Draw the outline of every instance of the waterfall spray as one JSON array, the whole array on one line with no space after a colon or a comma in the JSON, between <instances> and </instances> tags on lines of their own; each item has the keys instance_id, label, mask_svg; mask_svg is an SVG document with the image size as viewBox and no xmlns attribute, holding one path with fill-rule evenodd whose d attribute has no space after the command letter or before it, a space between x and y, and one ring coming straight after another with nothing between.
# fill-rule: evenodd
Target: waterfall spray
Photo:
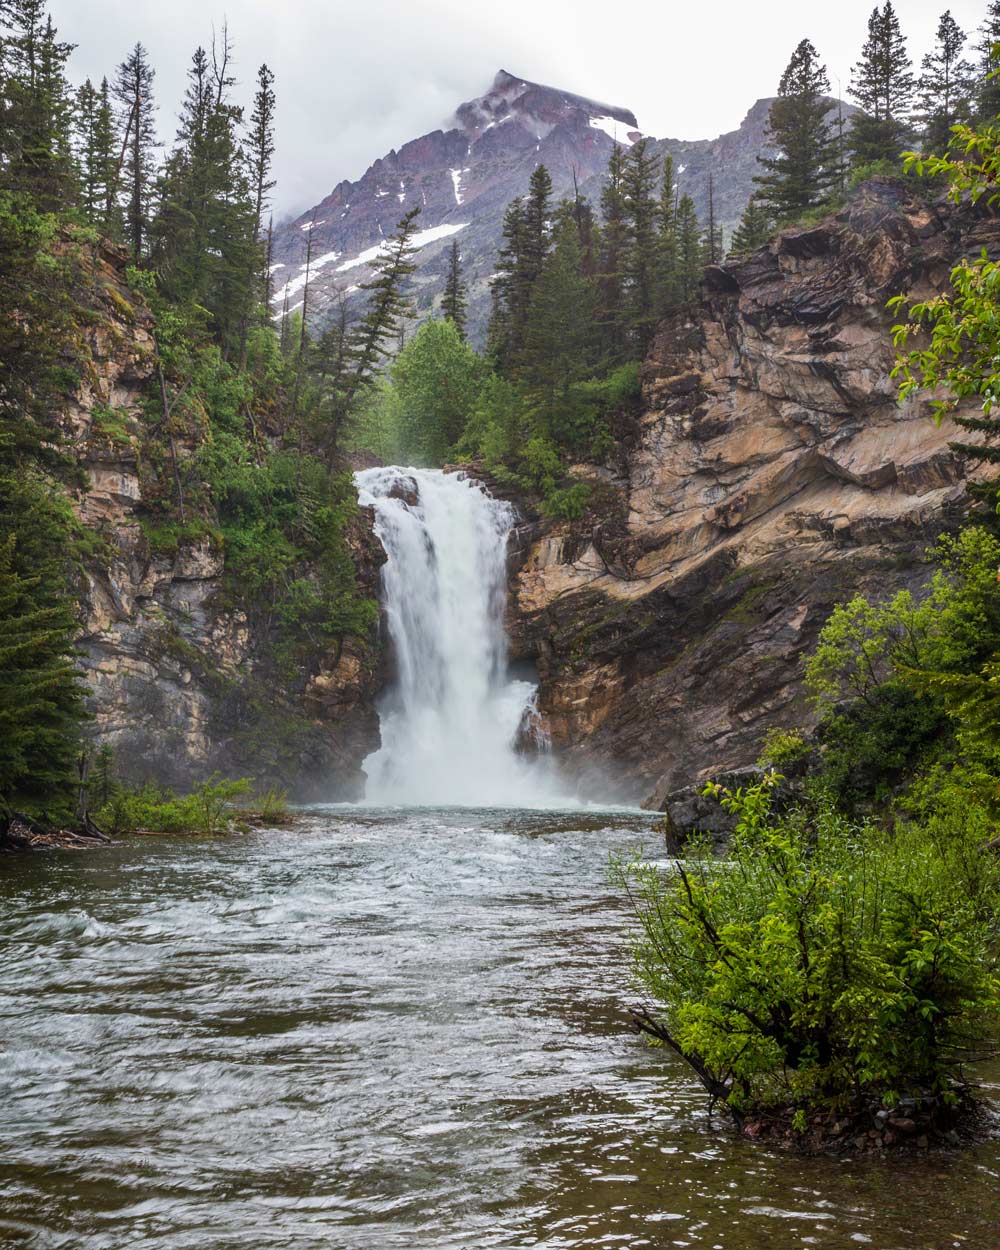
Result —
<instances>
[{"instance_id":1,"label":"waterfall spray","mask_svg":"<svg viewBox=\"0 0 1000 1250\"><path fill-rule=\"evenodd\" d=\"M546 761L517 754L518 733L533 714L535 684L510 676L504 623L507 541L516 516L508 503L492 498L479 482L436 470L389 467L356 473L360 501L375 508L375 529L388 555L382 571L383 606L393 644L397 673L380 706L382 747L365 761L369 802L531 807L564 805Z\"/></svg>"}]
</instances>

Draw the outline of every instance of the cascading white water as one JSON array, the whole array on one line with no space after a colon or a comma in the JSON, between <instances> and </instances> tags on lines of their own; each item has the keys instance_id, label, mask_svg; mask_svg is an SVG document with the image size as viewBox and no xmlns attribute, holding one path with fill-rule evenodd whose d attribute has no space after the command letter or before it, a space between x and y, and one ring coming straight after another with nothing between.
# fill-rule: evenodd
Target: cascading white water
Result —
<instances>
[{"instance_id":1,"label":"cascading white water","mask_svg":"<svg viewBox=\"0 0 1000 1250\"><path fill-rule=\"evenodd\" d=\"M523 757L514 749L519 730L532 713L535 685L509 675L504 622L507 540L515 518L510 504L492 498L478 482L438 470L386 467L356 473L360 501L375 508L375 529L388 555L382 571L383 604L394 647L397 675L380 708L382 747L365 761L367 801L380 803L524 807L563 805L545 761Z\"/></svg>"}]
</instances>

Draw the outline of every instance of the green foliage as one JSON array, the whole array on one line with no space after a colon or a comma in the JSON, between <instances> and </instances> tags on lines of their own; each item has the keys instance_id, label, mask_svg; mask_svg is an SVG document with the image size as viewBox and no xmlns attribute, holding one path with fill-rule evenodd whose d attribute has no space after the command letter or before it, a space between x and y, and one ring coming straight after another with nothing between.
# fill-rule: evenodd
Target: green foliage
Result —
<instances>
[{"instance_id":1,"label":"green foliage","mask_svg":"<svg viewBox=\"0 0 1000 1250\"><path fill-rule=\"evenodd\" d=\"M49 487L33 477L0 469L0 817L14 808L65 820L72 811L71 793L84 720L83 689L75 670L73 642L76 631L70 588L72 536L65 509Z\"/></svg>"},{"instance_id":2,"label":"green foliage","mask_svg":"<svg viewBox=\"0 0 1000 1250\"><path fill-rule=\"evenodd\" d=\"M850 93L861 109L852 119L850 136L853 153L852 165L864 165L876 161L898 161L909 137L908 121L914 84L910 61L895 11L890 0L886 0L882 9L874 8L869 20L867 40L863 48L861 59L853 69Z\"/></svg>"},{"instance_id":3,"label":"green foliage","mask_svg":"<svg viewBox=\"0 0 1000 1250\"><path fill-rule=\"evenodd\" d=\"M813 45L805 38L797 46L779 84L778 96L771 107L768 120L768 139L777 150L777 156L757 158L766 172L753 180L759 187L755 197L773 220L782 223L797 219L800 215L824 204L832 188L840 180L837 145L827 123L829 79Z\"/></svg>"},{"instance_id":4,"label":"green foliage","mask_svg":"<svg viewBox=\"0 0 1000 1250\"><path fill-rule=\"evenodd\" d=\"M791 1102L801 1108L897 1102L902 1096L932 1093L950 1101L966 1061L995 1049L1000 1028L1000 978L997 939L1000 861L980 852L982 830L972 822L900 826L891 837L872 825L857 825L825 807L810 822L795 814L777 820L769 811L773 775L743 792L715 789L724 806L739 818L728 862L720 866L711 856L680 863L668 875L646 861L617 865L617 879L631 893L639 925L634 941L635 975L656 1003L645 1030L687 1060L711 1093L738 1110Z\"/></svg>"},{"instance_id":5,"label":"green foliage","mask_svg":"<svg viewBox=\"0 0 1000 1250\"><path fill-rule=\"evenodd\" d=\"M431 321L424 324L396 358L390 370L398 416L397 450L405 463L438 466L450 458L478 398L485 372L485 363L463 339L454 320Z\"/></svg>"},{"instance_id":6,"label":"green foliage","mask_svg":"<svg viewBox=\"0 0 1000 1250\"><path fill-rule=\"evenodd\" d=\"M120 786L96 812L95 821L100 828L114 837L137 832L205 834L215 836L230 828L234 818L234 800L250 792L253 784L249 779L224 779L218 774L214 774L188 795L179 796L149 784L133 791Z\"/></svg>"}]
</instances>

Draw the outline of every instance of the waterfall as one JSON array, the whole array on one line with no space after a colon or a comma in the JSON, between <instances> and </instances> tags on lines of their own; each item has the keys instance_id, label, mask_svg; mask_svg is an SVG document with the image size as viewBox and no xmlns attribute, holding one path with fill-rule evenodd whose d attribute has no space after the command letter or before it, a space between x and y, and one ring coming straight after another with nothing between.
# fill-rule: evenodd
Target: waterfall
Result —
<instances>
[{"instance_id":1,"label":"waterfall","mask_svg":"<svg viewBox=\"0 0 1000 1250\"><path fill-rule=\"evenodd\" d=\"M504 624L507 540L515 518L510 504L491 497L480 483L438 470L386 467L356 473L360 502L375 509L375 530L388 556L382 571L383 606L393 645L397 675L379 705L382 747L365 761L367 801L379 803L524 807L561 804L546 760L521 756L514 748L521 728L533 714L535 685L510 675Z\"/></svg>"}]
</instances>

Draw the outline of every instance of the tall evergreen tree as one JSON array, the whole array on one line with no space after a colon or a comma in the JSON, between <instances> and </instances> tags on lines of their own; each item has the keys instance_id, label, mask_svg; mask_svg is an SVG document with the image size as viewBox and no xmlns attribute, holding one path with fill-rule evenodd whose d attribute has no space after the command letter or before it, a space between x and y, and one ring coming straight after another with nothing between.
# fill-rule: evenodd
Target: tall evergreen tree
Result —
<instances>
[{"instance_id":1,"label":"tall evergreen tree","mask_svg":"<svg viewBox=\"0 0 1000 1250\"><path fill-rule=\"evenodd\" d=\"M976 120L985 123L993 122L1000 114L1000 26L1000 0L990 0L985 19L979 30L979 40L975 46L977 79L974 103Z\"/></svg>"},{"instance_id":2,"label":"tall evergreen tree","mask_svg":"<svg viewBox=\"0 0 1000 1250\"><path fill-rule=\"evenodd\" d=\"M721 225L717 221L715 205L714 182L714 176L710 171L708 181L708 218L702 242L702 256L704 264L709 265L717 264L722 258L724 249Z\"/></svg>"},{"instance_id":3,"label":"tall evergreen tree","mask_svg":"<svg viewBox=\"0 0 1000 1250\"><path fill-rule=\"evenodd\" d=\"M400 328L410 308L405 292L406 281L414 271L412 237L420 206L414 206L399 220L395 233L388 240L373 265L375 276L361 287L370 294L367 310L352 335L351 346L353 373L347 396L349 402L360 388L371 380L380 362L391 354L399 338Z\"/></svg>"},{"instance_id":4,"label":"tall evergreen tree","mask_svg":"<svg viewBox=\"0 0 1000 1250\"><path fill-rule=\"evenodd\" d=\"M975 87L973 66L961 56L967 37L947 10L939 20L934 49L924 56L918 87L918 116L923 132L923 144L927 150L943 154L952 139L951 127L970 116Z\"/></svg>"},{"instance_id":5,"label":"tall evergreen tree","mask_svg":"<svg viewBox=\"0 0 1000 1250\"><path fill-rule=\"evenodd\" d=\"M19 809L57 821L68 818L72 809L75 764L85 715L82 686L74 665L73 641L77 628L67 577L68 532L64 509L53 500L51 490L29 474L0 469L0 828Z\"/></svg>"},{"instance_id":6,"label":"tall evergreen tree","mask_svg":"<svg viewBox=\"0 0 1000 1250\"><path fill-rule=\"evenodd\" d=\"M448 273L441 306L443 317L454 325L460 339L466 340L467 304L466 288L462 278L461 257L458 241L453 239L449 254Z\"/></svg>"},{"instance_id":7,"label":"tall evergreen tree","mask_svg":"<svg viewBox=\"0 0 1000 1250\"><path fill-rule=\"evenodd\" d=\"M143 44L137 43L119 67L110 92L119 109L119 118L123 141L120 171L117 180L123 199L123 233L134 263L139 264L145 258L151 213L155 168L156 135L153 84L155 74Z\"/></svg>"},{"instance_id":8,"label":"tall evergreen tree","mask_svg":"<svg viewBox=\"0 0 1000 1250\"><path fill-rule=\"evenodd\" d=\"M805 38L797 45L780 81L778 95L771 107L768 120L768 140L778 150L775 157L758 157L759 162L766 172L753 178L758 187L757 199L778 222L793 220L826 201L837 178L837 158L835 141L826 119L830 106L828 96L830 85L825 66L820 64L816 48Z\"/></svg>"},{"instance_id":9,"label":"tall evergreen tree","mask_svg":"<svg viewBox=\"0 0 1000 1250\"><path fill-rule=\"evenodd\" d=\"M875 8L869 17L867 39L864 45L861 59L854 67L850 92L862 111L852 118L851 137L854 165L883 161L897 162L909 139L908 120L914 84L910 59L891 0L886 0L882 9Z\"/></svg>"},{"instance_id":10,"label":"tall evergreen tree","mask_svg":"<svg viewBox=\"0 0 1000 1250\"><path fill-rule=\"evenodd\" d=\"M584 275L577 231L564 216L556 228L554 244L533 292L517 374L524 387L538 429L556 444L572 448L579 445L580 430L585 427L583 404L574 386L593 372L596 293L592 281Z\"/></svg>"},{"instance_id":11,"label":"tall evergreen tree","mask_svg":"<svg viewBox=\"0 0 1000 1250\"><path fill-rule=\"evenodd\" d=\"M59 210L76 201L77 185L72 149L72 99L64 68L73 45L59 41L50 17L45 16L43 0L11 0L0 17L9 34L0 40L0 64L3 68L3 125L0 134L0 184L31 195L36 206L43 211Z\"/></svg>"},{"instance_id":12,"label":"tall evergreen tree","mask_svg":"<svg viewBox=\"0 0 1000 1250\"><path fill-rule=\"evenodd\" d=\"M75 124L77 160L80 172L80 198L81 206L88 221L106 234L113 234L113 197L116 161L116 135L108 83L106 77L96 90L88 78L77 93Z\"/></svg>"},{"instance_id":13,"label":"tall evergreen tree","mask_svg":"<svg viewBox=\"0 0 1000 1250\"><path fill-rule=\"evenodd\" d=\"M661 318L677 305L677 192L674 179L673 157L668 154L664 159L660 193L657 208L657 312Z\"/></svg>"},{"instance_id":14,"label":"tall evergreen tree","mask_svg":"<svg viewBox=\"0 0 1000 1250\"><path fill-rule=\"evenodd\" d=\"M756 195L751 194L730 244L729 254L738 257L746 256L766 244L773 233L773 224L766 210Z\"/></svg>"},{"instance_id":15,"label":"tall evergreen tree","mask_svg":"<svg viewBox=\"0 0 1000 1250\"><path fill-rule=\"evenodd\" d=\"M503 226L503 242L498 256L497 273L493 283L493 312L488 339L489 354L499 372L508 373L522 348L532 292L540 274L550 246L551 178L544 165L537 165L531 174L527 197L515 199L507 208Z\"/></svg>"},{"instance_id":16,"label":"tall evergreen tree","mask_svg":"<svg viewBox=\"0 0 1000 1250\"><path fill-rule=\"evenodd\" d=\"M628 242L627 212L624 185L624 150L615 142L610 155L606 182L602 190L600 202L602 226L598 273L598 319L604 351L610 363L619 363L628 358L625 304L625 271Z\"/></svg>"},{"instance_id":17,"label":"tall evergreen tree","mask_svg":"<svg viewBox=\"0 0 1000 1250\"><path fill-rule=\"evenodd\" d=\"M626 241L623 268L625 282L626 316L631 355L640 358L644 356L654 333L657 319L656 301L658 258L657 215L657 180L659 161L649 150L647 140L643 138L634 143L625 156L621 183L625 211Z\"/></svg>"},{"instance_id":18,"label":"tall evergreen tree","mask_svg":"<svg viewBox=\"0 0 1000 1250\"><path fill-rule=\"evenodd\" d=\"M677 247L677 297L679 305L686 307L694 303L697 298L703 271L703 264L700 228L693 200L686 193L679 201L676 215Z\"/></svg>"},{"instance_id":19,"label":"tall evergreen tree","mask_svg":"<svg viewBox=\"0 0 1000 1250\"><path fill-rule=\"evenodd\" d=\"M250 120L249 149L250 175L254 199L254 214L253 229L254 239L262 243L264 213L269 201L269 194L276 184L271 174L274 151L274 122L276 103L273 72L263 63L258 70L257 88ZM269 250L261 247L262 267L261 301L264 316L268 316Z\"/></svg>"}]
</instances>

